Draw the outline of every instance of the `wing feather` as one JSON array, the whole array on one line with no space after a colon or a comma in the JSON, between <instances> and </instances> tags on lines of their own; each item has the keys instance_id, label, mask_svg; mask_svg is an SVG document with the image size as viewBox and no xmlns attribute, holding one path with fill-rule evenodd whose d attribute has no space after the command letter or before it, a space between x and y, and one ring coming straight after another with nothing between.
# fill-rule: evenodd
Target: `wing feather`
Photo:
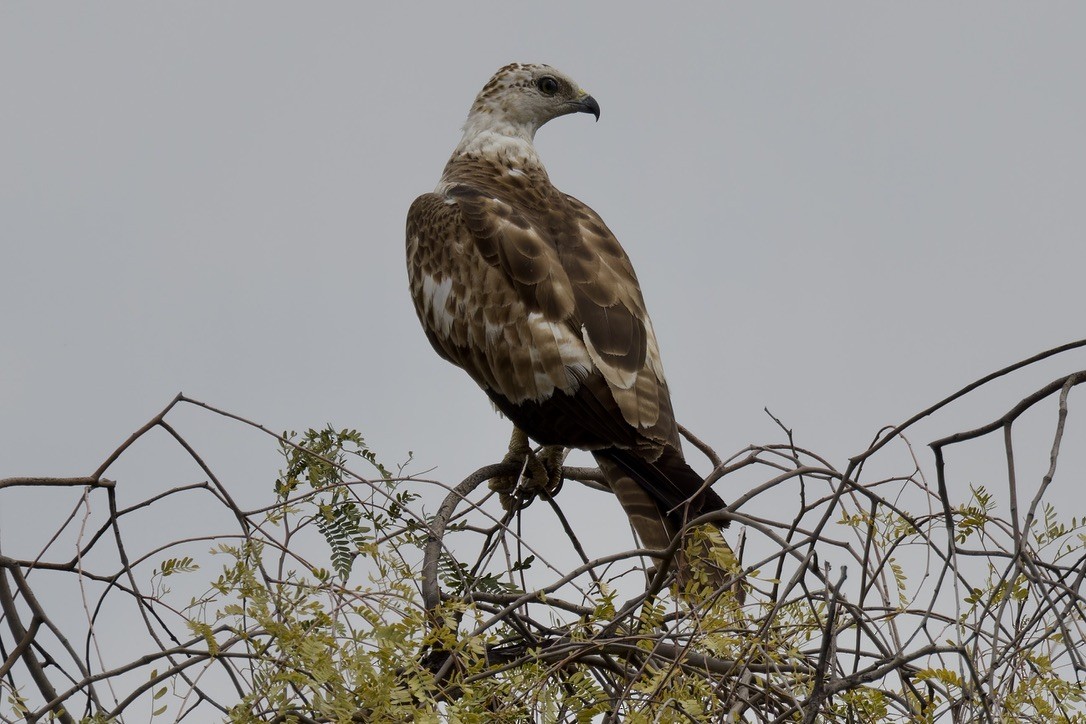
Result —
<instances>
[{"instance_id":1,"label":"wing feather","mask_svg":"<svg viewBox=\"0 0 1086 724\"><path fill-rule=\"evenodd\" d=\"M594 211L574 198L555 191L547 198L514 198L512 189L480 188L462 182L450 185L443 194L425 194L413 204L408 221L409 267L417 313L439 353L467 370L480 385L517 404L528 400L541 401L559 391L573 393L590 374L600 374L606 385L592 388L593 416L606 409L650 440L678 445L678 437L656 341L632 265L614 236Z\"/></svg>"},{"instance_id":2,"label":"wing feather","mask_svg":"<svg viewBox=\"0 0 1086 724\"><path fill-rule=\"evenodd\" d=\"M573 389L592 364L581 339L560 320L573 314L573 296L554 251L531 236L508 208L487 215L475 204L447 203L440 194L426 194L417 198L408 213L407 248L409 282L417 313L432 345L444 358L465 369L480 386L516 402L549 397L557 390ZM510 224L519 233L517 249L509 249Z\"/></svg>"}]
</instances>

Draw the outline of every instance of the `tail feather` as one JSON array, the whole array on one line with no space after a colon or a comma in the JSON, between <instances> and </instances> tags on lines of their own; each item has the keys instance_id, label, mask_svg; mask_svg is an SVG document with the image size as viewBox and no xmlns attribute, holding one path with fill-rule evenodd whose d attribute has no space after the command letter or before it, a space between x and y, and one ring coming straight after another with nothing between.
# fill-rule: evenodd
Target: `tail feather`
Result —
<instances>
[{"instance_id":1,"label":"tail feather","mask_svg":"<svg viewBox=\"0 0 1086 724\"><path fill-rule=\"evenodd\" d=\"M612 449L593 452L606 480L619 501L642 543L647 548L661 550L669 547L686 522L700 514L725 507L724 502L710 488L698 493L704 481L677 455L679 466L673 458L649 463L632 452ZM702 526L692 531L673 561L681 590L692 582L708 585L712 589L729 585L741 604L744 597L738 560L718 529L726 526L726 522L719 526ZM665 469L675 475L678 470L683 478L663 478ZM689 491L685 497L676 498L682 491Z\"/></svg>"},{"instance_id":2,"label":"tail feather","mask_svg":"<svg viewBox=\"0 0 1086 724\"><path fill-rule=\"evenodd\" d=\"M702 514L725 508L726 504L711 487L704 485L704 479L687 464L680 451L666 444L656 460L649 460L634 450L611 448L592 452L598 462L607 461L620 469L649 494L677 530L689 520ZM725 521L718 526L725 529L729 523Z\"/></svg>"}]
</instances>

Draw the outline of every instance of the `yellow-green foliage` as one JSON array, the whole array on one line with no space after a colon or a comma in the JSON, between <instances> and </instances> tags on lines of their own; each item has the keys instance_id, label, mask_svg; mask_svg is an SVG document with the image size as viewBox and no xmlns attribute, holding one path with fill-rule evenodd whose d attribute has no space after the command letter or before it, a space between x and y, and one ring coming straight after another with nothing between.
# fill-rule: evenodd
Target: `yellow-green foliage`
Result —
<instances>
[{"instance_id":1,"label":"yellow-green foliage","mask_svg":"<svg viewBox=\"0 0 1086 724\"><path fill-rule=\"evenodd\" d=\"M899 551L945 529L934 516L920 525L883 505L864 511L842 508L839 525L866 542L871 577L884 583L878 609L860 626L845 592L835 597L825 576L810 579L815 585L780 600L770 593L782 583L758 570L745 570L715 529L694 530L683 553L691 562L689 575L672 587L629 603L618 594L618 579L597 578L566 608L550 592L527 595L513 582L536 562L534 555L509 556L509 570L495 573L460 559L452 543L443 548L437 571L445 598L437 610L425 611L420 586L421 551L427 540L427 521L413 517L415 494L376 460L357 431L309 430L282 448L287 464L275 486L279 501L256 523L254 535L220 543L213 552L219 571L208 592L183 607L191 633L212 658L227 657L240 674L243 693L229 711L230 721L431 722L594 722L605 716L627 722L722 722L736 702L751 702L781 721L802 721L805 706L816 706L819 722L936 722L953 702L986 707L1001 720L1082 721L1083 686L1054 669L1050 656L1062 645L1059 629L1008 653L991 680L999 695L982 703L959 654L982 666L992 656L974 643L955 652L953 639L936 656L911 662L907 680L895 674L852 681L812 704L812 697L829 682L846 681L849 672L836 653L864 636L889 636L896 621L911 614L917 576L908 574ZM992 564L988 582L969 591L959 619L946 624L949 632L1006 604L1026 613L1037 595L1025 573L1008 577ZM992 496L978 486L969 503L955 510L954 533L959 544L994 535ZM1063 524L1046 508L1032 527L1032 543L1069 554L1082 523ZM308 530L327 547L327 559L310 561L273 542ZM168 594L162 580L201 570L193 557L178 556L162 561L154 572L157 593ZM376 480L364 483L344 473L344 463L360 458L376 472ZM17 691L7 697L10 712L26 711ZM720 581L742 574L742 587L720 587ZM468 527L449 527L446 543ZM524 595L515 607L501 603ZM166 690L155 686L155 704Z\"/></svg>"}]
</instances>

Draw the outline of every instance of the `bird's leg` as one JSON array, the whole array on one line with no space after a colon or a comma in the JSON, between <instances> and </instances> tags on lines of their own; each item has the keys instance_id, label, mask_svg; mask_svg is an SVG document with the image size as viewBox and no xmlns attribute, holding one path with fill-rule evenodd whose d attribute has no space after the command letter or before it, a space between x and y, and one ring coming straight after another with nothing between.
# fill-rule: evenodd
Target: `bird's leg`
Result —
<instances>
[{"instance_id":1,"label":"bird's leg","mask_svg":"<svg viewBox=\"0 0 1086 724\"><path fill-rule=\"evenodd\" d=\"M529 500L543 493L550 496L557 493L563 480L562 467L566 451L562 446L544 446L538 452L528 451L525 466L517 493L521 498Z\"/></svg>"},{"instance_id":2,"label":"bird's leg","mask_svg":"<svg viewBox=\"0 0 1086 724\"><path fill-rule=\"evenodd\" d=\"M507 453L502 460L502 464L515 464L519 466L516 472L494 477L488 483L490 489L500 494L502 501L503 508L510 509L511 497L524 470L527 457L532 454L526 433L514 426Z\"/></svg>"},{"instance_id":3,"label":"bird's leg","mask_svg":"<svg viewBox=\"0 0 1086 724\"><path fill-rule=\"evenodd\" d=\"M563 464L568 450L561 446L544 446L537 456L538 461L543 469L545 477L544 488L548 495L554 496L561 487L563 480Z\"/></svg>"},{"instance_id":4,"label":"bird's leg","mask_svg":"<svg viewBox=\"0 0 1086 724\"><path fill-rule=\"evenodd\" d=\"M489 487L500 494L503 507L508 510L523 507L525 501L518 498L530 500L544 490L551 495L557 493L562 481L562 466L566 451L562 446L544 446L537 455L532 449L526 434L518 428L514 427L508 450L502 462L508 464L516 463L521 466L515 474L497 476L489 481ZM523 481L519 491L516 484Z\"/></svg>"}]
</instances>

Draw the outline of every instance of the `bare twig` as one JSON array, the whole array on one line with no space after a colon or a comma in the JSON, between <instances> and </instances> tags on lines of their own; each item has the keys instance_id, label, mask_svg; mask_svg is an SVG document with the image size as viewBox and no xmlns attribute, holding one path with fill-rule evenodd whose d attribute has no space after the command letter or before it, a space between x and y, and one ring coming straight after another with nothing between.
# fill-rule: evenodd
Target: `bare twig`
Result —
<instances>
[{"instance_id":1,"label":"bare twig","mask_svg":"<svg viewBox=\"0 0 1086 724\"><path fill-rule=\"evenodd\" d=\"M714 467L705 485L729 477L731 505L688 524L733 522L739 529L745 598L722 586L705 591L671 572L682 537L660 551L620 544L578 526L565 497L540 493L550 510L504 511L479 486L496 476L517 475L517 464L484 465L455 485L406 475L372 480L251 420L180 394L120 445L91 476L0 478L0 497L15 489L46 497L81 488L80 506L61 506L43 547L0 555L0 703L0 721L127 717L167 702L176 721L230 717L234 711L262 721L307 721L354 720L431 715L458 698L493 712L512 703L526 721L543 715L565 722L588 716L615 723L634 713L669 720L830 721L919 720L1003 721L1023 714L1022 701L1041 701L1053 716L1071 719L1083 713L1086 634L1086 562L1080 522L1066 523L1051 498L1056 473L1071 478L1060 458L1077 431L1069 422L1072 389L1086 380L1086 371L1065 375L1011 404L997 420L931 442L937 486L933 492L903 431L993 380L1064 351L1086 347L1086 340L1054 348L978 380L893 428L884 428L842 470L815 452L796 445L793 431L769 413L787 439L723 456L684 428L680 432ZM285 488L249 511L237 505L237 484L214 470L174 418L179 404L260 432L285 450L336 472L327 483ZM201 480L158 489L120 485L102 476L147 434L157 429L200 470ZM999 431L1003 434L1003 483L967 489L947 465L948 449ZM1058 392L1058 410L1040 485L1028 478L1031 436L1017 434L1026 412ZM872 458L892 440L902 440L912 462L908 470L874 480ZM74 624L59 612L53 581L73 582L85 596L86 618ZM132 656L111 645L105 621L126 614L125 639L141 636L146 650ZM216 531L192 531L172 512L196 495ZM566 466L562 478L609 491L598 469ZM430 518L413 494L428 486L442 500ZM345 671L359 662L396 661L396 670ZM196 555L211 544L227 564L210 566ZM326 572L329 545L338 557L336 573ZM646 586L644 558L656 564ZM555 550L574 560L560 565ZM842 572L831 581L831 560Z\"/></svg>"}]
</instances>

